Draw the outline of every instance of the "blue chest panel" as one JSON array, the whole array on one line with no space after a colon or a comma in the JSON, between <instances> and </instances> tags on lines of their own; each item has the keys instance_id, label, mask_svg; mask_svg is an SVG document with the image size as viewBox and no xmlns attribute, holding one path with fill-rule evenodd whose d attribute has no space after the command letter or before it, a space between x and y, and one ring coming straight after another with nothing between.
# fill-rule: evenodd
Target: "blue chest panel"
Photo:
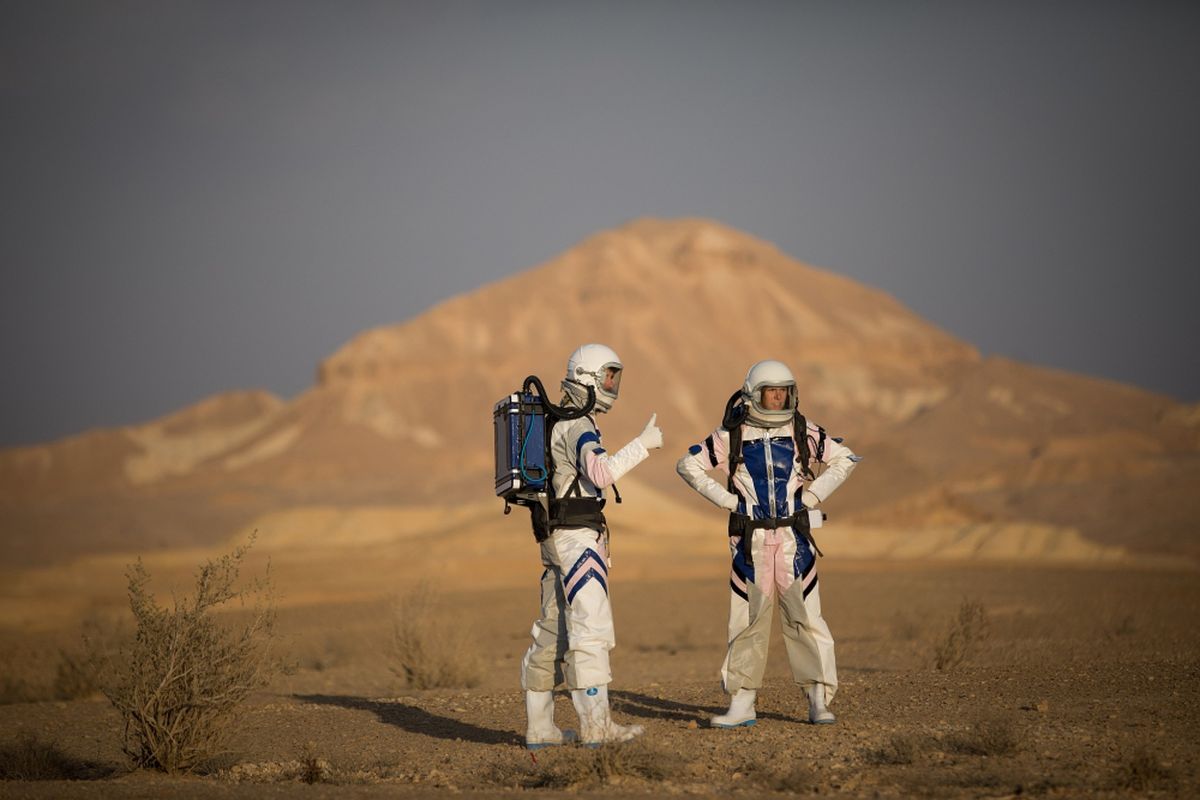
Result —
<instances>
[{"instance_id":1,"label":"blue chest panel","mask_svg":"<svg viewBox=\"0 0 1200 800\"><path fill-rule=\"evenodd\" d=\"M752 515L756 520L770 517L770 498L774 496L776 516L786 516L789 512L787 485L792 475L795 451L794 440L790 437L777 437L769 439L758 439L744 442L742 450L745 466L753 482L757 501L752 510Z\"/></svg>"}]
</instances>

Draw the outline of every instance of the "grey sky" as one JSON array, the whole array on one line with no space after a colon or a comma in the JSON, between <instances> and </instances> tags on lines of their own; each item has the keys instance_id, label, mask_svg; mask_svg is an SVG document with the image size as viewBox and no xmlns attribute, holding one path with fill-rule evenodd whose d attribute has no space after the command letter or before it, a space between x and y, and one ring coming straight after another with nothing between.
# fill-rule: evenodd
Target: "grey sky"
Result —
<instances>
[{"instance_id":1,"label":"grey sky","mask_svg":"<svg viewBox=\"0 0 1200 800\"><path fill-rule=\"evenodd\" d=\"M290 396L312 383L316 362L360 330L412 317L437 301L544 261L592 232L644 215L712 217L767 239L798 258L887 290L923 316L990 353L1122 380L1191 401L1200 400L1197 232L1200 228L1200 7L1193 3L617 2L148 2L11 0L0 7L0 167L2 174L0 337L6 381L0 407L0 445L35 442L96 427L146 420L224 389L263 387Z\"/></svg>"}]
</instances>

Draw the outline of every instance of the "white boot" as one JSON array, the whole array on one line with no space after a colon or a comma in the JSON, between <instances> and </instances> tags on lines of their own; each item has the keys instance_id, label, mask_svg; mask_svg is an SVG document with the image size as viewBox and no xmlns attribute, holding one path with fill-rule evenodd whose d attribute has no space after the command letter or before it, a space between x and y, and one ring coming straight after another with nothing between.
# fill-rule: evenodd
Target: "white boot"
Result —
<instances>
[{"instance_id":1,"label":"white boot","mask_svg":"<svg viewBox=\"0 0 1200 800\"><path fill-rule=\"evenodd\" d=\"M813 724L833 724L837 721L835 715L829 711L825 704L825 694L824 685L819 683L809 686L806 690L809 701L809 722Z\"/></svg>"},{"instance_id":2,"label":"white boot","mask_svg":"<svg viewBox=\"0 0 1200 800\"><path fill-rule=\"evenodd\" d=\"M723 728L748 727L756 724L756 714L755 710L756 690L742 688L733 694L728 712L724 715L714 716L711 720L712 727Z\"/></svg>"},{"instance_id":3,"label":"white boot","mask_svg":"<svg viewBox=\"0 0 1200 800\"><path fill-rule=\"evenodd\" d=\"M620 726L611 719L608 700L607 685L571 690L572 700L580 720L581 739L584 746L595 748L606 742L625 742L645 732L641 725Z\"/></svg>"},{"instance_id":4,"label":"white boot","mask_svg":"<svg viewBox=\"0 0 1200 800\"><path fill-rule=\"evenodd\" d=\"M552 691L526 691L527 730L525 739L527 749L532 750L574 742L578 738L572 730L562 731L553 722L554 704Z\"/></svg>"}]
</instances>

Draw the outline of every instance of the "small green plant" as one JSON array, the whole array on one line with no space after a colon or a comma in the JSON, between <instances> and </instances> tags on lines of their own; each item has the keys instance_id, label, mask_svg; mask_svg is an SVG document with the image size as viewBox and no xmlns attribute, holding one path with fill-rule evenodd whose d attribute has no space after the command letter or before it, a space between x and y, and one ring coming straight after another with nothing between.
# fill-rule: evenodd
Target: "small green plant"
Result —
<instances>
[{"instance_id":1,"label":"small green plant","mask_svg":"<svg viewBox=\"0 0 1200 800\"><path fill-rule=\"evenodd\" d=\"M948 626L944 638L936 644L934 652L934 667L940 671L948 671L957 667L971 655L980 642L986 639L990 632L990 624L987 612L982 603L964 599L954 617Z\"/></svg>"},{"instance_id":2,"label":"small green plant","mask_svg":"<svg viewBox=\"0 0 1200 800\"><path fill-rule=\"evenodd\" d=\"M482 665L469 632L461 627L458 620L440 612L440 599L429 587L422 585L395 602L393 610L393 635L390 670L405 681L409 687L419 689L444 688L468 688L478 685L482 675Z\"/></svg>"},{"instance_id":3,"label":"small green plant","mask_svg":"<svg viewBox=\"0 0 1200 800\"><path fill-rule=\"evenodd\" d=\"M192 771L217 753L231 727L229 723L236 710L252 691L264 685L278 668L270 647L274 633L274 603L268 576L243 589L236 588L240 567L254 540L252 535L249 542L225 556L202 565L196 576L195 594L168 607L159 606L147 587L151 577L140 560L128 569L128 595L136 626L136 636L128 652L122 654L123 669L115 670L102 689L124 719L122 747L137 766L153 768L172 773ZM223 625L214 612L236 600L252 606L248 621L239 626Z\"/></svg>"}]
</instances>

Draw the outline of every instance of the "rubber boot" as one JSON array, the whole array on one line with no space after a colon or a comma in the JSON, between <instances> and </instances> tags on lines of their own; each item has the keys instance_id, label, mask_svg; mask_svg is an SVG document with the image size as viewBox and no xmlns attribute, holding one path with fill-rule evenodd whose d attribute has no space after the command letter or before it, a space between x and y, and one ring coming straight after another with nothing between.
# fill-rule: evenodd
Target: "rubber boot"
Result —
<instances>
[{"instance_id":1,"label":"rubber boot","mask_svg":"<svg viewBox=\"0 0 1200 800\"><path fill-rule=\"evenodd\" d=\"M580 731L582 744L587 747L595 748L605 743L627 741L643 733L645 729L640 725L621 726L612 721L609 707L607 685L571 690L572 701L580 720Z\"/></svg>"},{"instance_id":2,"label":"rubber boot","mask_svg":"<svg viewBox=\"0 0 1200 800\"><path fill-rule=\"evenodd\" d=\"M813 724L833 724L837 721L835 715L826 708L824 697L825 693L823 684L814 684L806 689L809 701L809 722Z\"/></svg>"},{"instance_id":3,"label":"rubber boot","mask_svg":"<svg viewBox=\"0 0 1200 800\"><path fill-rule=\"evenodd\" d=\"M756 714L755 710L756 690L742 688L733 694L728 712L724 715L714 716L711 720L711 726L717 728L731 728L752 726L756 724Z\"/></svg>"},{"instance_id":4,"label":"rubber boot","mask_svg":"<svg viewBox=\"0 0 1200 800\"><path fill-rule=\"evenodd\" d=\"M574 742L577 738L575 732L570 730L563 731L556 726L553 719L554 711L553 693L549 691L526 691L527 731L525 740L527 749L532 750Z\"/></svg>"}]
</instances>

